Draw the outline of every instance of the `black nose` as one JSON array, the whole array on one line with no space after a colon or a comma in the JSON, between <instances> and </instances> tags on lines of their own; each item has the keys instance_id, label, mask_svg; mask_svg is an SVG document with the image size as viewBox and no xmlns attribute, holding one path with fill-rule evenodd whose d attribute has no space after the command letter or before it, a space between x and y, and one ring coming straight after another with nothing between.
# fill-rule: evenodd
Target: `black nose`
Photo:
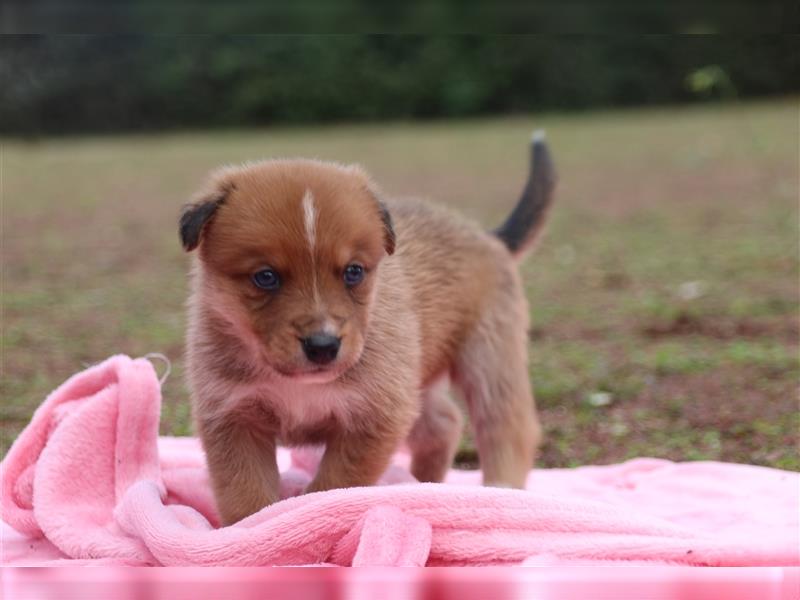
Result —
<instances>
[{"instance_id":1,"label":"black nose","mask_svg":"<svg viewBox=\"0 0 800 600\"><path fill-rule=\"evenodd\" d=\"M314 334L301 340L305 354L309 360L317 364L323 365L332 362L337 356L340 345L340 338L327 334Z\"/></svg>"}]
</instances>

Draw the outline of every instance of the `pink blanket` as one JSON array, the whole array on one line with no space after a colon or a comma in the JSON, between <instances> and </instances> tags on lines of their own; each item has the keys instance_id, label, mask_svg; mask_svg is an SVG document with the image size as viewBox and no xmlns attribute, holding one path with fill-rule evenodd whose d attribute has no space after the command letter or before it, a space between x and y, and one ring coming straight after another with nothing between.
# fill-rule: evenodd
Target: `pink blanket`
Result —
<instances>
[{"instance_id":1,"label":"pink blanket","mask_svg":"<svg viewBox=\"0 0 800 600\"><path fill-rule=\"evenodd\" d=\"M48 397L2 461L1 489L3 564L211 565L425 565L600 564L610 561L729 566L800 565L800 476L796 473L752 466L704 462L677 464L662 460L638 459L618 465L531 471L525 491L481 488L478 472L451 471L445 484L419 484L407 473L407 456L400 454L379 485L298 496L320 459L317 450L280 451L284 500L235 525L219 529L200 446L193 438L159 438L160 385L149 361L116 356L69 379Z\"/></svg>"}]
</instances>

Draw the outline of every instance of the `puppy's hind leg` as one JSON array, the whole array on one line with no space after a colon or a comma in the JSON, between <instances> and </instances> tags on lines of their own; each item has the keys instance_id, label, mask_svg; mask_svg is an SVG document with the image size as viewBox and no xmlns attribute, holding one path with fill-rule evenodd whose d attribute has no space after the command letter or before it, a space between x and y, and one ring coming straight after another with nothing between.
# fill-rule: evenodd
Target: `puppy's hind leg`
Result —
<instances>
[{"instance_id":1,"label":"puppy's hind leg","mask_svg":"<svg viewBox=\"0 0 800 600\"><path fill-rule=\"evenodd\" d=\"M448 379L444 378L423 391L421 414L414 425L407 442L412 454L411 472L420 482L441 482L452 464L463 429L463 417L460 410L448 394Z\"/></svg>"},{"instance_id":2,"label":"puppy's hind leg","mask_svg":"<svg viewBox=\"0 0 800 600\"><path fill-rule=\"evenodd\" d=\"M468 410L478 450L484 485L523 488L540 440L540 427L537 417L527 369L527 307L523 300L507 298L491 308L490 313L484 316L467 339L454 368L454 382L461 388Z\"/></svg>"}]
</instances>

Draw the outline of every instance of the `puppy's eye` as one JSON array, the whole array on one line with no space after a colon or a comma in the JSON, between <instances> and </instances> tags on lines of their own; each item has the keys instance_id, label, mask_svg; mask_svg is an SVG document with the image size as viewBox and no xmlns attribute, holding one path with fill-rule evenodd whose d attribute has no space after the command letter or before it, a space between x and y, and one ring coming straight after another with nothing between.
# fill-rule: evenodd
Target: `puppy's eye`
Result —
<instances>
[{"instance_id":1,"label":"puppy's eye","mask_svg":"<svg viewBox=\"0 0 800 600\"><path fill-rule=\"evenodd\" d=\"M262 289L270 291L277 290L280 286L280 279L277 273L273 269L267 268L257 272L252 275L252 281L254 285Z\"/></svg>"},{"instance_id":2,"label":"puppy's eye","mask_svg":"<svg viewBox=\"0 0 800 600\"><path fill-rule=\"evenodd\" d=\"M350 264L344 269L343 277L345 284L349 286L354 286L361 282L366 274L363 266L356 264Z\"/></svg>"}]
</instances>

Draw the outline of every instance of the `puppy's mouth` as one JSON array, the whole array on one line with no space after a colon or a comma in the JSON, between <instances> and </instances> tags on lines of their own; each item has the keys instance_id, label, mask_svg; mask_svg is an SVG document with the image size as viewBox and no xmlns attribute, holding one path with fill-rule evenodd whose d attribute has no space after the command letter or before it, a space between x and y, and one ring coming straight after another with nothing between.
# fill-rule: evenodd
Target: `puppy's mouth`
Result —
<instances>
[{"instance_id":1,"label":"puppy's mouth","mask_svg":"<svg viewBox=\"0 0 800 600\"><path fill-rule=\"evenodd\" d=\"M266 352L262 352L262 358L265 364L270 366L273 373L282 379L296 383L304 383L318 384L331 383L342 377L356 365L360 360L363 348L359 348L355 355L353 352L343 353L331 361L324 364L316 364L304 356L297 356L289 360L276 360L270 356Z\"/></svg>"},{"instance_id":2,"label":"puppy's mouth","mask_svg":"<svg viewBox=\"0 0 800 600\"><path fill-rule=\"evenodd\" d=\"M296 382L305 383L328 383L334 381L342 374L343 370L340 365L332 365L330 366L316 366L299 369L294 369L290 370L279 368L275 369L281 376Z\"/></svg>"}]
</instances>

